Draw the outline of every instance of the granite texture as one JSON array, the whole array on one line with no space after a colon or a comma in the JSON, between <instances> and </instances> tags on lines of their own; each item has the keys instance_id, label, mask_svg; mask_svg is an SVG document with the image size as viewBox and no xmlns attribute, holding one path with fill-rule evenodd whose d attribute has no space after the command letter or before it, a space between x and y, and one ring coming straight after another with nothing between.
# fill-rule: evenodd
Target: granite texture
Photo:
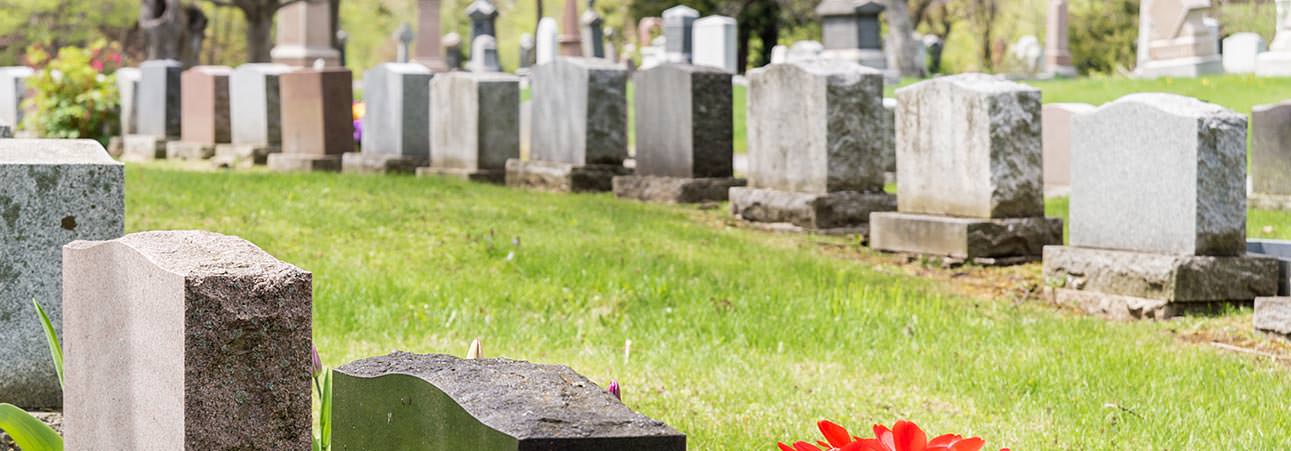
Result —
<instances>
[{"instance_id":1,"label":"granite texture","mask_svg":"<svg viewBox=\"0 0 1291 451\"><path fill-rule=\"evenodd\" d=\"M49 315L56 331L63 333L62 275L64 271L61 249L64 244L83 239L101 240L121 237L124 226L124 166L112 160L98 142L87 140L48 140L0 139L0 344L0 400L28 409L57 408L62 404L62 396L42 328L31 303L37 300Z\"/></svg>"},{"instance_id":2,"label":"granite texture","mask_svg":"<svg viewBox=\"0 0 1291 451\"><path fill-rule=\"evenodd\" d=\"M682 203L721 202L728 200L730 187L743 187L748 183L744 180L729 177L723 178L688 178L632 175L634 176L617 176L613 178L613 191L617 197L653 202Z\"/></svg>"},{"instance_id":3,"label":"granite texture","mask_svg":"<svg viewBox=\"0 0 1291 451\"><path fill-rule=\"evenodd\" d=\"M870 247L877 250L952 257L962 259L1020 257L1039 257L1046 245L1062 244L1062 223L1060 219L1040 217L984 219L892 212L883 212L870 215Z\"/></svg>"},{"instance_id":4,"label":"granite texture","mask_svg":"<svg viewBox=\"0 0 1291 451\"><path fill-rule=\"evenodd\" d=\"M822 194L791 192L754 188L735 187L730 189L729 196L733 215L746 221L762 223L783 223L809 230L849 229L863 227L869 222L871 213L896 209L896 197L886 193L870 193L851 191L840 191Z\"/></svg>"},{"instance_id":5,"label":"granite texture","mask_svg":"<svg viewBox=\"0 0 1291 451\"><path fill-rule=\"evenodd\" d=\"M1089 314L1116 320L1136 320L1145 319L1164 320L1187 315L1218 315L1235 308L1250 307L1250 301L1223 301L1178 303L1161 300L1059 288L1045 288L1044 292L1054 304L1080 309Z\"/></svg>"},{"instance_id":6,"label":"granite texture","mask_svg":"<svg viewBox=\"0 0 1291 451\"><path fill-rule=\"evenodd\" d=\"M328 160L354 150L352 102L352 76L350 71L342 68L327 68L322 70L304 69L279 75L279 87L281 99L282 153L300 156L308 155ZM298 156L295 161L301 160Z\"/></svg>"},{"instance_id":7,"label":"granite texture","mask_svg":"<svg viewBox=\"0 0 1291 451\"><path fill-rule=\"evenodd\" d=\"M310 366L312 274L278 260L241 238L197 231L136 233L112 241L76 241L63 248L64 272L66 399L64 423L68 450L200 449L205 450L309 450L311 446Z\"/></svg>"},{"instance_id":8,"label":"granite texture","mask_svg":"<svg viewBox=\"0 0 1291 451\"><path fill-rule=\"evenodd\" d=\"M1071 147L1073 132L1073 119L1075 115L1095 111L1094 105L1079 103L1051 103L1043 106L1042 114L1043 120L1043 131L1042 135L1043 149L1043 168L1044 186L1049 187L1069 187L1071 183Z\"/></svg>"},{"instance_id":9,"label":"granite texture","mask_svg":"<svg viewBox=\"0 0 1291 451\"><path fill-rule=\"evenodd\" d=\"M620 165L582 165L545 161L527 161L511 158L506 165L506 182L508 186L559 192L607 192L613 190L613 180L615 176L627 175L632 171Z\"/></svg>"},{"instance_id":10,"label":"granite texture","mask_svg":"<svg viewBox=\"0 0 1291 451\"><path fill-rule=\"evenodd\" d=\"M430 163L433 168L475 171L504 171L507 159L520 158L520 79L510 74L453 72L437 75L431 82L431 137L435 151L431 155Z\"/></svg>"},{"instance_id":11,"label":"granite texture","mask_svg":"<svg viewBox=\"0 0 1291 451\"><path fill-rule=\"evenodd\" d=\"M1250 166L1253 194L1284 196L1291 196L1291 102L1284 102L1277 104L1255 106L1251 114L1250 125L1251 141Z\"/></svg>"},{"instance_id":12,"label":"granite texture","mask_svg":"<svg viewBox=\"0 0 1291 451\"><path fill-rule=\"evenodd\" d=\"M165 159L167 155L167 142L164 138L152 135L126 135L123 140L123 145L121 159L125 161L149 161L161 159Z\"/></svg>"},{"instance_id":13,"label":"granite texture","mask_svg":"<svg viewBox=\"0 0 1291 451\"><path fill-rule=\"evenodd\" d=\"M138 134L169 138L178 138L181 134L181 90L180 86L182 66L177 60L149 60L140 65L140 79L136 113Z\"/></svg>"},{"instance_id":14,"label":"granite texture","mask_svg":"<svg viewBox=\"0 0 1291 451\"><path fill-rule=\"evenodd\" d=\"M290 66L278 64L252 63L238 66L229 77L230 104L232 144L247 146L278 146L282 143L281 112L281 104L279 76L293 70Z\"/></svg>"},{"instance_id":15,"label":"granite texture","mask_svg":"<svg viewBox=\"0 0 1291 451\"><path fill-rule=\"evenodd\" d=\"M1247 255L1272 257L1278 259L1279 263L1277 296L1291 296L1291 241L1279 240L1254 239L1247 242Z\"/></svg>"},{"instance_id":16,"label":"granite texture","mask_svg":"<svg viewBox=\"0 0 1291 451\"><path fill-rule=\"evenodd\" d=\"M817 60L799 63L774 64L749 71L748 106L748 174L750 187L774 190L818 194L847 191L881 192L884 184L883 135L884 108L882 104L883 78L881 72L851 63L836 61Z\"/></svg>"},{"instance_id":17,"label":"granite texture","mask_svg":"<svg viewBox=\"0 0 1291 451\"><path fill-rule=\"evenodd\" d=\"M1253 327L1258 330L1285 336L1291 336L1291 297L1262 297L1255 299L1254 304Z\"/></svg>"},{"instance_id":18,"label":"granite texture","mask_svg":"<svg viewBox=\"0 0 1291 451\"><path fill-rule=\"evenodd\" d=\"M636 171L637 175L695 178L728 178L733 176L733 128L731 75L719 69L685 64L669 63L636 72L634 76L635 93Z\"/></svg>"},{"instance_id":19,"label":"granite texture","mask_svg":"<svg viewBox=\"0 0 1291 451\"><path fill-rule=\"evenodd\" d=\"M383 63L365 72L363 81L366 112L363 119L362 154L373 156L400 156L414 158L429 159L431 151L430 135L428 126L431 122L429 84L433 75L424 65L410 63Z\"/></svg>"},{"instance_id":20,"label":"granite texture","mask_svg":"<svg viewBox=\"0 0 1291 451\"><path fill-rule=\"evenodd\" d=\"M189 143L211 145L231 142L229 75L233 72L231 68L223 66L197 66L183 72L181 76L181 141Z\"/></svg>"},{"instance_id":21,"label":"granite texture","mask_svg":"<svg viewBox=\"0 0 1291 451\"><path fill-rule=\"evenodd\" d=\"M530 159L584 165L600 164L619 165L627 158L627 111L626 90L627 72L618 65L606 60L562 57L548 63L535 66L530 73L533 116Z\"/></svg>"},{"instance_id":22,"label":"granite texture","mask_svg":"<svg viewBox=\"0 0 1291 451\"><path fill-rule=\"evenodd\" d=\"M980 218L1014 218L1043 216L1043 198L1041 126L1041 95L1038 89L985 74L962 74L926 80L897 90L898 107L896 115L897 169L899 207L901 212Z\"/></svg>"},{"instance_id":23,"label":"granite texture","mask_svg":"<svg viewBox=\"0 0 1291 451\"><path fill-rule=\"evenodd\" d=\"M1250 301L1259 296L1273 296L1277 294L1279 261L1275 258L1260 256L1193 256L1056 246L1047 246L1044 250L1044 276L1046 286L1082 291L1174 302L1203 302Z\"/></svg>"},{"instance_id":24,"label":"granite texture","mask_svg":"<svg viewBox=\"0 0 1291 451\"><path fill-rule=\"evenodd\" d=\"M1074 119L1074 127L1081 131L1072 137L1072 182L1070 202L1070 243L1074 246L1181 255L1239 255L1245 251L1246 224L1245 168L1246 118L1219 106L1172 94L1131 94Z\"/></svg>"},{"instance_id":25,"label":"granite texture","mask_svg":"<svg viewBox=\"0 0 1291 451\"><path fill-rule=\"evenodd\" d=\"M581 451L604 450L643 451L686 450L686 436L665 424L634 412L592 381L569 368L502 359L463 359L442 355L424 355L396 352L388 355L356 361L337 368L334 381L334 449L339 451L380 450L464 450L497 451L558 450Z\"/></svg>"}]
</instances>

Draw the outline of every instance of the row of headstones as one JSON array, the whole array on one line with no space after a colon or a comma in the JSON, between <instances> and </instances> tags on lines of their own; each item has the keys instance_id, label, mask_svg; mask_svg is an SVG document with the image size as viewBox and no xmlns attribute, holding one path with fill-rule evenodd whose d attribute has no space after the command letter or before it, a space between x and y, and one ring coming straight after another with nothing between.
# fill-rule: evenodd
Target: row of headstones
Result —
<instances>
[{"instance_id":1,"label":"row of headstones","mask_svg":"<svg viewBox=\"0 0 1291 451\"><path fill-rule=\"evenodd\" d=\"M238 237L198 231L136 233L124 236L124 168L92 140L0 139L0 274L0 379L0 399L27 409L61 409L67 450L201 449L311 450L312 274L275 258ZM333 374L333 445L338 449L452 449L519 450L535 446L610 449L685 450L685 435L660 422L635 413L596 384L566 367L500 359L471 359L398 352L345 364ZM31 309L33 299L43 306L62 339L65 380L61 392L36 314Z\"/></svg>"}]
</instances>

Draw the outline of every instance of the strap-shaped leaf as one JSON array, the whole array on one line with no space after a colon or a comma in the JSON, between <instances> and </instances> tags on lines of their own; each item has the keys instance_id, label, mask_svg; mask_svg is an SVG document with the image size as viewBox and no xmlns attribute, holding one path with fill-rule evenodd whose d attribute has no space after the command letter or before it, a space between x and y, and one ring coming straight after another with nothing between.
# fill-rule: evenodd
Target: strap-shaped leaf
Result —
<instances>
[{"instance_id":1,"label":"strap-shaped leaf","mask_svg":"<svg viewBox=\"0 0 1291 451\"><path fill-rule=\"evenodd\" d=\"M41 421L16 406L9 404L0 403L0 429L11 437L18 447L26 451L63 451L63 441L56 431Z\"/></svg>"},{"instance_id":2,"label":"strap-shaped leaf","mask_svg":"<svg viewBox=\"0 0 1291 451\"><path fill-rule=\"evenodd\" d=\"M63 354L59 338L48 316L41 306L33 298L32 302L40 318L46 336L52 359L58 378L61 388L63 387L64 377Z\"/></svg>"}]
</instances>

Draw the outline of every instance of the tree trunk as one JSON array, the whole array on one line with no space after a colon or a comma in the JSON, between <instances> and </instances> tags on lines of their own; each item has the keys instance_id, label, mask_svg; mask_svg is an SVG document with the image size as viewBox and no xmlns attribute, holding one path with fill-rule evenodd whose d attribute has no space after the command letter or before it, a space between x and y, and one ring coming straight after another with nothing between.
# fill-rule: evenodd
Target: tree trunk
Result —
<instances>
[{"instance_id":1,"label":"tree trunk","mask_svg":"<svg viewBox=\"0 0 1291 451\"><path fill-rule=\"evenodd\" d=\"M146 34L148 43L147 59L167 59L180 60L183 56L182 48L185 32L185 23L183 16L183 8L179 0L143 0L141 4L139 21L140 27Z\"/></svg>"},{"instance_id":2,"label":"tree trunk","mask_svg":"<svg viewBox=\"0 0 1291 451\"><path fill-rule=\"evenodd\" d=\"M918 63L919 49L914 34L914 24L911 19L907 6L907 0L885 0L886 8L885 13L889 30L889 47L891 51L889 55L890 66L898 71L901 76L920 77L924 75Z\"/></svg>"},{"instance_id":3,"label":"tree trunk","mask_svg":"<svg viewBox=\"0 0 1291 451\"><path fill-rule=\"evenodd\" d=\"M245 35L247 50L247 61L254 63L266 63L271 61L270 52L273 45L271 37L276 12L271 8L264 8L257 11L243 11L246 23Z\"/></svg>"}]
</instances>

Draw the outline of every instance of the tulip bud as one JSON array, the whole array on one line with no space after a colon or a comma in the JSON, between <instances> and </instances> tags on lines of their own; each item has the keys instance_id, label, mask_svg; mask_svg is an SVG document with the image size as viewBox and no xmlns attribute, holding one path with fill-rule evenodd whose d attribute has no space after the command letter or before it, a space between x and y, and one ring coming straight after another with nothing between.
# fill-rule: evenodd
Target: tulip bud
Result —
<instances>
[{"instance_id":1,"label":"tulip bud","mask_svg":"<svg viewBox=\"0 0 1291 451\"><path fill-rule=\"evenodd\" d=\"M617 380L611 380L607 390L608 392L621 401L622 399L621 392L621 388Z\"/></svg>"},{"instance_id":2,"label":"tulip bud","mask_svg":"<svg viewBox=\"0 0 1291 451\"><path fill-rule=\"evenodd\" d=\"M323 366L316 346L311 345L311 376L316 378L319 377L323 370Z\"/></svg>"},{"instance_id":3,"label":"tulip bud","mask_svg":"<svg viewBox=\"0 0 1291 451\"><path fill-rule=\"evenodd\" d=\"M471 344L467 354L466 359L478 359L482 358L482 346L480 338L475 338Z\"/></svg>"}]
</instances>

